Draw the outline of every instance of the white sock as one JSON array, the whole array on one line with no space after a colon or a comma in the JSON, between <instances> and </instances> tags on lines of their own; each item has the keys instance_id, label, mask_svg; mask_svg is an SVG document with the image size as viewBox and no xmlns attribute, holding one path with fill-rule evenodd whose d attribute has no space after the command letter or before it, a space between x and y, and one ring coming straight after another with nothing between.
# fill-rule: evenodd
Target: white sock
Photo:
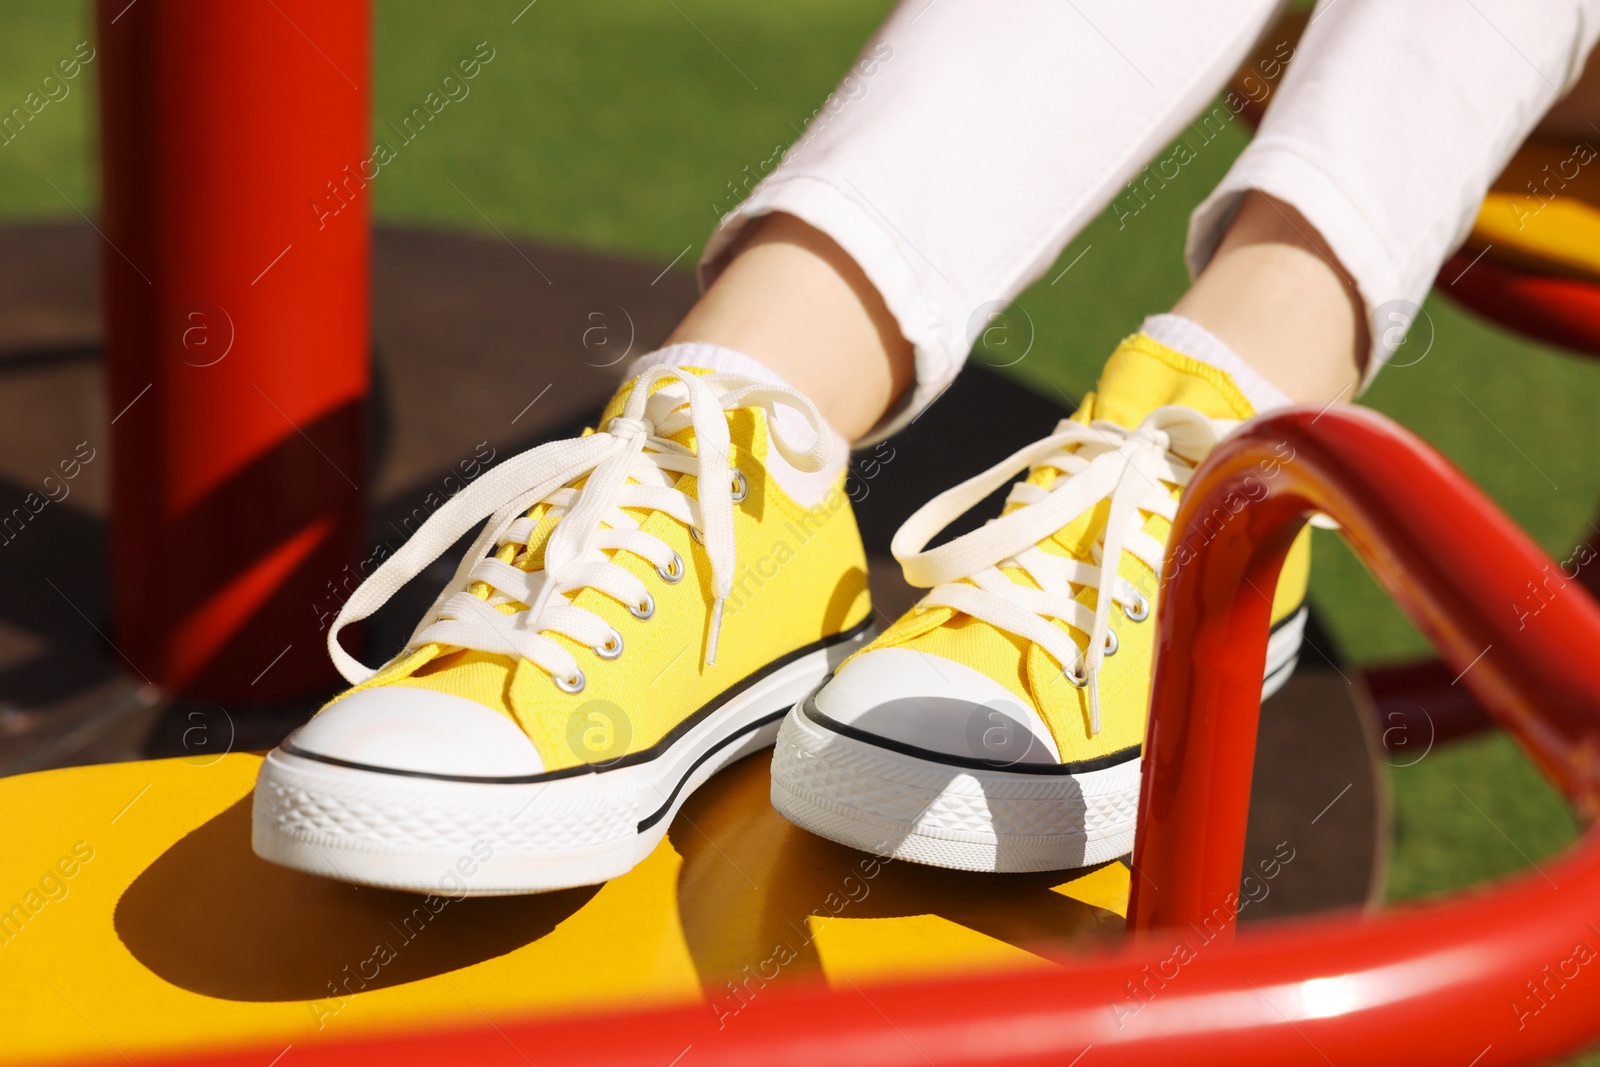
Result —
<instances>
[{"instance_id":1,"label":"white sock","mask_svg":"<svg viewBox=\"0 0 1600 1067\"><path fill-rule=\"evenodd\" d=\"M742 352L713 344L696 342L675 344L638 357L625 370L624 378L632 378L646 370L660 366L684 367L728 373L792 389L791 385L770 368ZM833 454L826 468L816 472L803 472L792 466L773 447L767 452L767 469L783 490L799 504L810 508L820 502L849 462L850 443L827 423L824 430L835 438ZM777 430L800 451L808 449L814 441L810 426L799 412L781 404L777 409Z\"/></svg>"},{"instance_id":2,"label":"white sock","mask_svg":"<svg viewBox=\"0 0 1600 1067\"><path fill-rule=\"evenodd\" d=\"M1169 313L1146 317L1140 328L1140 332L1169 348L1226 372L1258 414L1291 405L1295 402L1247 363L1224 342L1202 326L1187 317Z\"/></svg>"}]
</instances>

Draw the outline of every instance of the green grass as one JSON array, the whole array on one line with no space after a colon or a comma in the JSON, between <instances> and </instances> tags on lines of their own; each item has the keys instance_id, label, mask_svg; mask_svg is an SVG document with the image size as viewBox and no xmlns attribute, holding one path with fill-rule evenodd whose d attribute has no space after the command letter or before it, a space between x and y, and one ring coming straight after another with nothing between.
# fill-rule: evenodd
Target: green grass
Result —
<instances>
[{"instance_id":1,"label":"green grass","mask_svg":"<svg viewBox=\"0 0 1600 1067\"><path fill-rule=\"evenodd\" d=\"M0 219L78 218L72 204L91 213L95 203L91 132L97 93L96 66L92 62L74 79L66 83L69 93L59 101L46 104L14 140L0 147ZM29 92L39 93L41 79L58 72L57 63L72 56L78 43L93 40L88 5L76 3L39 4L8 0L0 6L5 31L0 34L0 114L24 105Z\"/></svg>"},{"instance_id":2,"label":"green grass","mask_svg":"<svg viewBox=\"0 0 1600 1067\"><path fill-rule=\"evenodd\" d=\"M725 187L793 139L848 67L887 5L838 0L792 5L724 0L609 0L604 4L541 0L510 24L526 0L455 6L417 0L386 0L377 6L377 123L408 110L475 43L486 39L497 53L464 102L451 106L375 185L375 209L382 219L484 229L484 221L446 182L452 180L498 225L557 242L669 260L689 245L697 252L718 217L711 204L732 205Z\"/></svg>"},{"instance_id":3,"label":"green grass","mask_svg":"<svg viewBox=\"0 0 1600 1067\"><path fill-rule=\"evenodd\" d=\"M1390 776L1395 788L1394 848L1407 862L1392 869L1389 888L1392 899L1403 900L1431 896L1468 884L1484 882L1513 874L1558 852L1574 837L1578 826L1563 799L1528 762L1507 736L1491 733L1436 750L1412 766L1402 766L1415 756L1392 755L1396 765Z\"/></svg>"},{"instance_id":4,"label":"green grass","mask_svg":"<svg viewBox=\"0 0 1600 1067\"><path fill-rule=\"evenodd\" d=\"M497 51L465 99L448 107L372 184L379 221L487 231L489 225L537 239L666 262L688 249L676 268L688 271L734 181L793 139L847 67L888 4L822 0L800 5L723 0L538 1L511 24L525 0L450 6L421 0L377 0L375 127L404 114L482 40ZM1393 417L1447 455L1558 559L1582 539L1600 493L1599 367L1507 336L1436 296L1426 304L1434 338L1425 359L1384 373L1363 402ZM1147 313L1168 307L1187 284L1180 257L1186 218L1246 142L1237 127L1206 146L1147 208L1124 222L1102 216L1071 244L1055 268L1018 302L1036 331L1029 355L1007 372L1048 396L1082 396L1111 347ZM1563 805L1506 738L1488 737L1434 752L1416 766L1392 771L1396 826L1390 891L1396 900L1428 895L1511 873L1558 850L1576 831ZM0 149L0 220L77 217L68 200L93 213L93 66L65 101L50 105L15 143ZM1424 653L1425 643L1334 535L1318 532L1312 597L1344 652L1359 663ZM83 6L6 1L0 4L0 101L9 109L87 33Z\"/></svg>"}]
</instances>

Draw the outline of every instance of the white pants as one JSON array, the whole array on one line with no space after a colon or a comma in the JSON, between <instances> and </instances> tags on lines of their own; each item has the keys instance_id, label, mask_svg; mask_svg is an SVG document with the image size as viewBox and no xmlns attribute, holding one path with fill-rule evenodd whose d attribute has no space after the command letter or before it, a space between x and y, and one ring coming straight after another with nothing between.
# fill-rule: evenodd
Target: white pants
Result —
<instances>
[{"instance_id":1,"label":"white pants","mask_svg":"<svg viewBox=\"0 0 1600 1067\"><path fill-rule=\"evenodd\" d=\"M951 382L997 302L1008 302L1046 270L1077 231L1115 200L1117 214L1131 213L1182 171L1183 155L1234 118L1243 101L1232 95L1202 114L1284 6L1279 0L905 0L890 16L796 144L713 234L701 263L703 282L716 274L744 224L771 211L791 213L826 233L860 264L915 349L917 384L871 436L880 437L905 424ZM1251 97L1276 89L1263 126L1219 186L1192 214L1186 253L1191 273L1205 266L1245 192L1257 188L1295 207L1317 228L1357 284L1370 315L1397 301L1420 304L1442 262L1464 239L1487 187L1548 107L1574 83L1600 28L1600 0L1322 0L1297 47L1283 41L1255 74ZM1386 316L1374 335L1370 377L1398 338ZM1183 147L1155 158L1188 127Z\"/></svg>"}]
</instances>

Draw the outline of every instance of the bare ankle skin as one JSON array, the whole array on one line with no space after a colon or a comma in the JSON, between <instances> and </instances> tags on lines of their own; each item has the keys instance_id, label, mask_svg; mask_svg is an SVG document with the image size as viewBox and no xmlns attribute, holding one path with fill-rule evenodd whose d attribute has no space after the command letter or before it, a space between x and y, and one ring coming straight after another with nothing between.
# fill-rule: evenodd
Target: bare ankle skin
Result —
<instances>
[{"instance_id":1,"label":"bare ankle skin","mask_svg":"<svg viewBox=\"0 0 1600 1067\"><path fill-rule=\"evenodd\" d=\"M793 216L777 214L759 220L727 266L666 342L706 342L734 348L762 362L813 400L840 434L853 441L870 430L914 379L913 353L881 298L853 260L825 235ZM1217 335L1268 380L1296 401L1319 404L1350 396L1359 382L1369 343L1360 294L1312 226L1291 207L1254 191L1247 195L1211 261L1174 309Z\"/></svg>"},{"instance_id":2,"label":"bare ankle skin","mask_svg":"<svg viewBox=\"0 0 1600 1067\"><path fill-rule=\"evenodd\" d=\"M765 364L816 403L831 425L852 441L868 433L913 380L913 352L879 294L853 260L828 237L792 215L774 214L759 220L733 258L668 339L666 343L705 342L736 349Z\"/></svg>"},{"instance_id":3,"label":"bare ankle skin","mask_svg":"<svg viewBox=\"0 0 1600 1067\"><path fill-rule=\"evenodd\" d=\"M1322 404L1351 397L1359 383L1370 343L1362 300L1353 283L1315 229L1292 207L1256 191L1247 194L1213 258L1173 310L1207 328L1269 381L1297 402Z\"/></svg>"}]
</instances>

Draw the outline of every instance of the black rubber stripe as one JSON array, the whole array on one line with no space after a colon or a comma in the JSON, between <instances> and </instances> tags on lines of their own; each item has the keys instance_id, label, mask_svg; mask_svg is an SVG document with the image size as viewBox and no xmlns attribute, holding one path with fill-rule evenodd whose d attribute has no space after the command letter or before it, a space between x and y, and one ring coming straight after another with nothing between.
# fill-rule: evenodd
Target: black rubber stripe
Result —
<instances>
[{"instance_id":1,"label":"black rubber stripe","mask_svg":"<svg viewBox=\"0 0 1600 1067\"><path fill-rule=\"evenodd\" d=\"M385 775L433 780L491 784L526 784L591 773L591 768L584 765L534 775L520 776L492 777L452 775L379 766L361 763L324 755L299 748L287 740L280 745L280 750L297 757L325 764Z\"/></svg>"},{"instance_id":2,"label":"black rubber stripe","mask_svg":"<svg viewBox=\"0 0 1600 1067\"><path fill-rule=\"evenodd\" d=\"M1307 607L1305 600L1293 608L1279 621L1270 625L1269 632L1269 638L1294 621Z\"/></svg>"},{"instance_id":3,"label":"black rubber stripe","mask_svg":"<svg viewBox=\"0 0 1600 1067\"><path fill-rule=\"evenodd\" d=\"M304 750L294 745L291 738L281 745L282 751L308 760L374 773L433 780L486 784L533 784L642 764L658 758L695 726L755 684L782 668L808 655L851 640L866 633L871 627L872 619L871 615L851 629L794 650L754 672L721 693L682 721L660 740L648 748L604 763L590 764L520 776L467 776L399 769L359 763Z\"/></svg>"},{"instance_id":4,"label":"black rubber stripe","mask_svg":"<svg viewBox=\"0 0 1600 1067\"><path fill-rule=\"evenodd\" d=\"M673 789L666 801L659 809L638 823L637 830L642 833L659 821L665 816L693 772L719 751L748 734L752 733L784 717L790 709L786 707L769 714L720 740L693 762Z\"/></svg>"},{"instance_id":5,"label":"black rubber stripe","mask_svg":"<svg viewBox=\"0 0 1600 1067\"><path fill-rule=\"evenodd\" d=\"M822 713L816 706L814 690L799 705L803 714L817 724L839 735L936 764L977 770L1010 772L1040 776L1072 775L1105 770L1139 758L1143 746L1137 745L1090 759L1063 764L1048 764L988 761L973 757L965 757L926 749L844 724ZM1273 626L1271 632L1275 633L1298 617L1304 606L1303 602ZM1264 679L1269 680L1293 663L1292 659Z\"/></svg>"},{"instance_id":6,"label":"black rubber stripe","mask_svg":"<svg viewBox=\"0 0 1600 1067\"><path fill-rule=\"evenodd\" d=\"M1141 746L1134 746L1099 757L1065 764L1005 763L936 752L856 728L837 721L816 708L813 694L801 702L800 709L803 715L817 724L837 734L868 744L940 765L987 771L1000 771L1041 776L1066 776L1108 769L1139 758Z\"/></svg>"},{"instance_id":7,"label":"black rubber stripe","mask_svg":"<svg viewBox=\"0 0 1600 1067\"><path fill-rule=\"evenodd\" d=\"M586 764L534 775L497 777L451 775L384 767L345 760L303 750L287 741L281 747L283 751L316 762L375 773L435 780L491 784L534 784L641 763L657 757L697 724L733 697L773 672L803 656L857 637L869 630L871 616L850 630L794 651L749 676L704 705L650 748L604 764ZM906 745L837 723L808 705L808 714L836 732L934 762L992 770L997 768L995 764L975 759L964 765L959 758ZM1013 765L1008 768L1036 774L1074 773L1073 769L1090 770L1102 769L1127 760L1113 758L1131 750L1135 758L1140 750L1136 747L1093 760L1038 769L1040 765ZM1271 628L1273 634L1294 620L1305 606L1304 601ZM1110 760L1102 766L1088 766Z\"/></svg>"}]
</instances>

